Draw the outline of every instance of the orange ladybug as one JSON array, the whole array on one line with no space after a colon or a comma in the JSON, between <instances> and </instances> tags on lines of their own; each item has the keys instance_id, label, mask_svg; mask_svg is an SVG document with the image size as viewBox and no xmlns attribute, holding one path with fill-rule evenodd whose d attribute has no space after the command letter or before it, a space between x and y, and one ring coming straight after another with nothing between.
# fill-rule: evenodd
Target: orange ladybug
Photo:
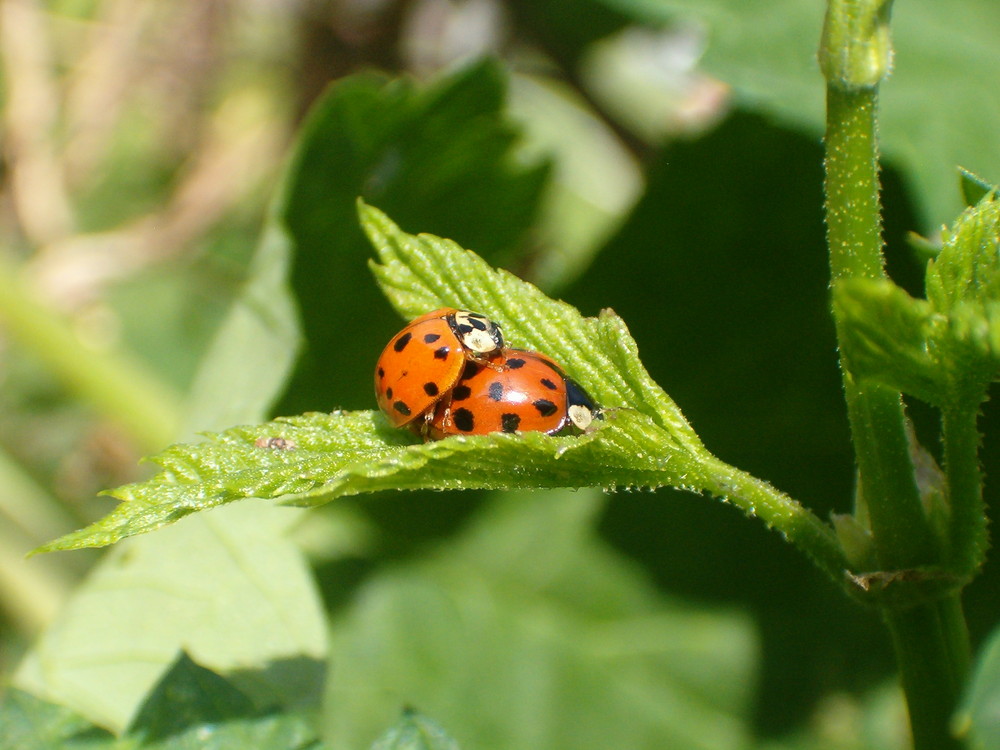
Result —
<instances>
[{"instance_id":1,"label":"orange ladybug","mask_svg":"<svg viewBox=\"0 0 1000 750\"><path fill-rule=\"evenodd\" d=\"M493 432L514 432L535 431L553 434L568 428L583 431L598 417L598 409L579 385L565 375L559 365L549 357L536 352L512 349L505 349L490 359L489 366L473 361L467 363L461 376L449 394L441 399L422 425L412 425L427 439L439 439L455 435L487 434Z\"/></svg>"},{"instance_id":2,"label":"orange ladybug","mask_svg":"<svg viewBox=\"0 0 1000 750\"><path fill-rule=\"evenodd\" d=\"M504 343L500 326L479 313L451 308L442 308L414 319L389 342L379 358L375 372L375 388L378 405L395 427L405 426L430 411L458 382L467 363L487 360L501 351Z\"/></svg>"}]
</instances>

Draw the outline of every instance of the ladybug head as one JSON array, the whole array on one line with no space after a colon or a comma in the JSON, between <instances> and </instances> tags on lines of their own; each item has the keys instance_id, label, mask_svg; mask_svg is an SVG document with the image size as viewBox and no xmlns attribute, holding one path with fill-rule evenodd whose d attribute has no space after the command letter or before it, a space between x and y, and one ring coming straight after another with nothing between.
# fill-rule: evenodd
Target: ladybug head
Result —
<instances>
[{"instance_id":1,"label":"ladybug head","mask_svg":"<svg viewBox=\"0 0 1000 750\"><path fill-rule=\"evenodd\" d=\"M482 314L463 310L459 310L453 314L451 322L453 330L464 347L476 355L490 355L503 349L504 342L500 326Z\"/></svg>"}]
</instances>

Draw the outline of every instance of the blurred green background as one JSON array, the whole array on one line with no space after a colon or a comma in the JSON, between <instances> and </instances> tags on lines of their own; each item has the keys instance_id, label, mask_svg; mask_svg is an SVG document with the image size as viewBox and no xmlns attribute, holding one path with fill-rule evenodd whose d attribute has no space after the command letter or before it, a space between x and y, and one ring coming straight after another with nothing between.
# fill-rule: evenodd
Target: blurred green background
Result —
<instances>
[{"instance_id":1,"label":"blurred green background","mask_svg":"<svg viewBox=\"0 0 1000 750\"><path fill-rule=\"evenodd\" d=\"M255 379L236 342L226 369L204 364L221 353L219 334L259 275L262 226L287 232L290 286L302 334L284 339L292 369L262 372L240 420L315 410L374 408L370 368L400 322L372 283L354 206L357 195L388 213L405 230L447 236L592 314L611 306L627 321L646 366L720 458L772 482L822 515L850 510L854 479L828 302L822 207L822 81L814 59L823 15L820 1L520 0L6 0L0 7L3 114L0 271L38 318L70 331L81 347L80 358L60 362L16 316L22 301L8 297L0 326L0 671L9 677L36 638L59 660L59 633L86 641L86 575L101 555L82 552L22 560L30 548L108 512L99 491L145 475L137 459L197 430L229 427L190 395L214 377L216 398L229 398L224 383ZM428 580L461 602L471 584L452 580L455 568L483 565L481 581L522 581L547 607L566 596L586 605L561 627L569 643L615 590L631 603L608 602L608 612L652 611L690 636L699 612L711 623L702 670L741 684L699 686L739 728L706 747L774 742L776 747L884 747L899 727L889 647L876 616L847 601L780 538L712 499L662 489L654 494L500 496L481 492L365 496L283 522L314 574L284 606L305 603L313 580L333 624L333 657L423 640L402 627L371 636L397 612L440 613ZM896 69L883 91L885 237L890 271L898 282L919 294L922 266L905 241L910 230L932 237L961 208L955 165L1000 181L996 126L1000 118L1000 11L992 0L909 0L895 10ZM141 433L79 382L88 357L114 362L148 380L175 423ZM525 583L509 561L489 567L469 540L520 539L504 525L535 524L574 549L546 582ZM437 708L462 688L433 680L425 662L404 679L407 648L395 665L347 664L344 685L372 684L376 674L408 701L407 678ZM501 599L488 622L500 661L519 655L535 666L552 653L512 636L517 601ZM995 625L999 569L993 561L967 593L974 644ZM327 716L360 715L372 701L334 681L326 697ZM986 405L983 462L993 507L998 409ZM552 666L566 681L563 700L580 708L601 689ZM626 708L663 699L654 676L629 683ZM933 451L935 414L913 403L914 420ZM111 725L139 695L94 710ZM585 746L555 730L536 747ZM371 735L349 726L342 746L365 746ZM427 638L446 641L447 625L428 617ZM660 746L654 729L618 746ZM489 687L500 706L518 676ZM311 634L301 652L319 658L323 636ZM487 627L457 605L470 628ZM266 320L267 298L250 309ZM704 716L691 726L720 726Z\"/></svg>"}]
</instances>

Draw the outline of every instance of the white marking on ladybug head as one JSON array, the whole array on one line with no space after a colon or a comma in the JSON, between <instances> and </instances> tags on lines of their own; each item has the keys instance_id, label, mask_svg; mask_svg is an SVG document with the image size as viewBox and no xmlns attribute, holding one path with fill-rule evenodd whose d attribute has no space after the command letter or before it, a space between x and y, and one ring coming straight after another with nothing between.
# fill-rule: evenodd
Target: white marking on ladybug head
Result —
<instances>
[{"instance_id":1,"label":"white marking on ladybug head","mask_svg":"<svg viewBox=\"0 0 1000 750\"><path fill-rule=\"evenodd\" d=\"M453 326L456 334L464 347L476 354L491 354L503 348L503 338L499 325L482 315L474 312L461 310L455 313Z\"/></svg>"},{"instance_id":2,"label":"white marking on ladybug head","mask_svg":"<svg viewBox=\"0 0 1000 750\"><path fill-rule=\"evenodd\" d=\"M593 420L594 414L593 410L588 406L581 404L573 404L568 407L567 414L570 421L574 426L581 430L585 430L589 427Z\"/></svg>"}]
</instances>

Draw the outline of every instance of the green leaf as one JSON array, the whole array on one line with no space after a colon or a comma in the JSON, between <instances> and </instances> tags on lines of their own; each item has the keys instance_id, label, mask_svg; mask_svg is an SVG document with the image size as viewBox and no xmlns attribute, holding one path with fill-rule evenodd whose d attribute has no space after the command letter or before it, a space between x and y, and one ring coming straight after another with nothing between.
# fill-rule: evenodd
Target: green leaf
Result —
<instances>
[{"instance_id":1,"label":"green leaf","mask_svg":"<svg viewBox=\"0 0 1000 750\"><path fill-rule=\"evenodd\" d=\"M843 323L843 351L852 371L939 406L960 399L981 399L990 381L1000 372L1000 202L991 191L975 205L965 210L951 229L945 231L941 250L928 263L926 277L927 301L915 299L889 281L852 280L835 284L833 302Z\"/></svg>"},{"instance_id":2,"label":"green leaf","mask_svg":"<svg viewBox=\"0 0 1000 750\"><path fill-rule=\"evenodd\" d=\"M258 503L231 507L123 546L104 558L79 587L59 618L48 628L20 666L16 683L36 694L72 707L96 723L121 731L141 699L183 648L214 670L260 667L253 694L293 697L317 670L310 668L325 650L325 620L312 576L301 552L285 535L299 513ZM244 288L232 304L201 364L189 397L184 432L263 419L286 378L299 344L294 307L286 282L290 247L274 210L249 265ZM184 514L183 503L166 514L173 519ZM292 664L294 669L262 668ZM139 523L146 517L137 504Z\"/></svg>"},{"instance_id":3,"label":"green leaf","mask_svg":"<svg viewBox=\"0 0 1000 750\"><path fill-rule=\"evenodd\" d=\"M966 209L951 228L945 232L941 249L936 258L928 264L926 279L927 296L936 311L947 314L962 302L985 308L988 304L1000 302L1000 201L994 193L987 193L977 204Z\"/></svg>"},{"instance_id":4,"label":"green leaf","mask_svg":"<svg viewBox=\"0 0 1000 750\"><path fill-rule=\"evenodd\" d=\"M49 703L23 691L11 689L0 702L0 747L12 750L95 750L114 747L115 737L105 730L94 726L81 716L67 708Z\"/></svg>"},{"instance_id":5,"label":"green leaf","mask_svg":"<svg viewBox=\"0 0 1000 750\"><path fill-rule=\"evenodd\" d=\"M249 497L282 498L296 505L319 505L337 497L386 489L457 489L517 487L556 487L595 484L602 486L682 484L691 480L682 473L680 452L672 461L669 455L651 462L637 459L664 438L650 419L626 410L607 419L608 424L584 436L552 437L533 432L518 436L499 434L458 438L418 445L407 432L392 429L381 415L370 412L309 414L207 435L204 443L176 445L151 460L163 469L151 479L116 489L109 493L123 501L111 514L100 521L39 548L39 552L108 545L129 536L155 530L189 514Z\"/></svg>"},{"instance_id":6,"label":"green leaf","mask_svg":"<svg viewBox=\"0 0 1000 750\"><path fill-rule=\"evenodd\" d=\"M221 676L196 664L182 653L145 698L138 712L121 738L95 726L68 708L46 702L28 693L13 689L0 704L0 747L21 750L131 750L138 747L165 750L228 750L232 748L253 748L257 750L304 750L320 747L315 731L304 717L297 712L258 708L249 697Z\"/></svg>"},{"instance_id":7,"label":"green leaf","mask_svg":"<svg viewBox=\"0 0 1000 750\"><path fill-rule=\"evenodd\" d=\"M946 325L943 317L935 313L928 302L910 297L904 290L889 281L861 279L838 280L833 289L833 303L838 317L842 324L842 346L845 360L852 373L861 378L870 378L933 404L941 404L946 397L948 385L947 366L935 354L936 348L930 344Z\"/></svg>"},{"instance_id":8,"label":"green leaf","mask_svg":"<svg viewBox=\"0 0 1000 750\"><path fill-rule=\"evenodd\" d=\"M604 408L603 416L586 435L557 437L540 434L463 436L417 446L407 432L389 429L386 420L369 412L316 413L210 435L200 444L178 445L151 459L163 469L151 479L110 492L124 502L108 517L40 548L44 551L110 544L122 538L161 527L191 513L249 497L279 498L300 505L317 505L341 496L384 489L442 489L619 486L657 487L669 485L713 493L776 526L839 581L844 561L832 529L791 499L762 482L718 461L707 452L672 400L652 380L638 359L637 348L621 320L607 309L596 319L584 318L568 304L547 298L535 287L506 272L493 270L480 259L452 242L428 235L414 236L403 233L378 210L362 205L362 220L383 263L372 266L384 291L402 312L410 315L447 304L478 310L500 322L518 321L508 329L510 344L539 350L554 357Z\"/></svg>"},{"instance_id":9,"label":"green leaf","mask_svg":"<svg viewBox=\"0 0 1000 750\"><path fill-rule=\"evenodd\" d=\"M123 502L107 518L42 547L40 551L107 545L125 537L157 529L191 513L243 498L293 496L296 504L319 504L340 496L384 489L597 486L697 486L698 460L708 456L676 406L643 369L623 321L607 310L597 319L585 319L569 305L547 298L535 287L489 265L452 242L428 235L408 236L376 209L361 205L362 221L384 264L372 266L385 293L409 317L444 304L479 310L499 321L518 321L518 327L509 326L509 343L553 355L608 411L606 420L589 435L557 438L531 433L518 437L494 435L416 445L407 433L390 429L382 418L367 412L312 414L258 426L234 428L195 445L175 445L151 460L163 470L150 480L109 492ZM649 455L660 456L653 462L640 458Z\"/></svg>"},{"instance_id":10,"label":"green leaf","mask_svg":"<svg viewBox=\"0 0 1000 750\"><path fill-rule=\"evenodd\" d=\"M290 279L303 315L302 326L310 351L300 360L278 413L291 414L319 408L363 409L371 405L371 373L358 362L374 361L380 350L379 342L390 337L396 320L371 281L366 262L371 250L356 222L356 200L360 195L409 224L456 240L487 258L513 257L526 242L548 175L547 163L536 158L519 158L520 130L505 116L506 73L499 63L485 59L418 85L413 79L361 73L338 80L314 105L302 127L289 172L288 189L280 211L294 245L295 258ZM331 389L331 373L336 373L337 389Z\"/></svg>"},{"instance_id":11,"label":"green leaf","mask_svg":"<svg viewBox=\"0 0 1000 750\"><path fill-rule=\"evenodd\" d=\"M951 374L960 389L972 397L983 398L987 384L1000 372L1000 201L995 193L989 192L976 205L966 209L952 227L944 232L942 247L936 258L928 263L925 282L929 302L936 311L948 317L947 337L941 345L953 359Z\"/></svg>"},{"instance_id":12,"label":"green leaf","mask_svg":"<svg viewBox=\"0 0 1000 750\"><path fill-rule=\"evenodd\" d=\"M948 220L959 208L952 175L955 164L963 164L980 174L1000 174L1000 150L995 148L996 124L1000 119L1000 102L988 92L1000 89L1000 45L993 43L1000 34L1000 6L992 0L962 0L945 4L934 0L908 0L894 5L891 30L894 52L892 76L880 87L879 137L887 159L912 177L916 198L925 216L924 229L931 229ZM825 3L796 0L598 0L602 4L628 14L640 22L657 27L679 22L689 22L705 41L703 69L734 87L736 101L819 135L824 129L824 103L816 59Z\"/></svg>"},{"instance_id":13,"label":"green leaf","mask_svg":"<svg viewBox=\"0 0 1000 750\"><path fill-rule=\"evenodd\" d=\"M253 703L248 697L212 671L199 666L186 653L181 653L173 665L148 695L138 713L126 733L141 738L145 743L156 742L204 724L224 723L229 720L249 716L255 712Z\"/></svg>"},{"instance_id":14,"label":"green leaf","mask_svg":"<svg viewBox=\"0 0 1000 750\"><path fill-rule=\"evenodd\" d=\"M181 434L186 436L208 428L221 428L236 423L263 419L285 386L300 346L300 334L297 313L287 279L291 251L289 238L273 214L266 226L249 268L245 286L231 306L199 366L186 407L186 418Z\"/></svg>"},{"instance_id":15,"label":"green leaf","mask_svg":"<svg viewBox=\"0 0 1000 750\"><path fill-rule=\"evenodd\" d=\"M182 647L212 670L247 672L245 691L262 699L299 702L315 683L316 664L326 651L325 620L312 576L300 553L285 535L298 514L289 509L247 502L115 547L76 592L61 616L43 635L18 670L17 685L43 697L72 707L96 723L121 731L135 712L142 697L158 680Z\"/></svg>"},{"instance_id":16,"label":"green leaf","mask_svg":"<svg viewBox=\"0 0 1000 750\"><path fill-rule=\"evenodd\" d=\"M991 184L982 178L966 169L959 167L960 183L962 194L967 206L971 207L977 204L989 193L1000 193L1000 188Z\"/></svg>"},{"instance_id":17,"label":"green leaf","mask_svg":"<svg viewBox=\"0 0 1000 750\"><path fill-rule=\"evenodd\" d=\"M217 674L196 664L186 654L182 654L148 696L126 732L126 739L139 740L141 746L166 750L225 750L229 748L253 748L257 750L285 750L293 748L319 747L315 734L304 719L296 713L257 709L249 697Z\"/></svg>"},{"instance_id":18,"label":"green leaf","mask_svg":"<svg viewBox=\"0 0 1000 750\"><path fill-rule=\"evenodd\" d=\"M405 705L416 705L436 717L463 747L563 750L652 747L712 750L746 747L757 645L750 623L738 614L694 610L661 596L634 566L599 540L592 529L604 502L597 492L506 493L482 514L463 536L428 559L395 567L367 581L333 629L333 650L337 654L329 676L325 739L332 747L366 747Z\"/></svg>"},{"instance_id":19,"label":"green leaf","mask_svg":"<svg viewBox=\"0 0 1000 750\"><path fill-rule=\"evenodd\" d=\"M1000 629L996 629L980 650L965 696L956 716L954 724L959 734L968 740L970 750L989 750L1000 746Z\"/></svg>"},{"instance_id":20,"label":"green leaf","mask_svg":"<svg viewBox=\"0 0 1000 750\"><path fill-rule=\"evenodd\" d=\"M381 262L371 264L380 286L398 311L408 320L436 307L449 306L478 311L505 326L505 337L510 346L540 351L553 357L605 408L628 408L645 413L668 433L670 441L681 450L700 451L701 443L672 400L650 377L638 360L638 350L623 321L610 310L604 310L598 318L585 318L569 304L548 298L538 288L501 269L495 271L481 259L451 241L424 234L415 236L404 233L378 209L360 204L361 221Z\"/></svg>"},{"instance_id":21,"label":"green leaf","mask_svg":"<svg viewBox=\"0 0 1000 750\"><path fill-rule=\"evenodd\" d=\"M459 746L437 723L413 709L407 708L398 722L372 745L371 750L459 750Z\"/></svg>"}]
</instances>

